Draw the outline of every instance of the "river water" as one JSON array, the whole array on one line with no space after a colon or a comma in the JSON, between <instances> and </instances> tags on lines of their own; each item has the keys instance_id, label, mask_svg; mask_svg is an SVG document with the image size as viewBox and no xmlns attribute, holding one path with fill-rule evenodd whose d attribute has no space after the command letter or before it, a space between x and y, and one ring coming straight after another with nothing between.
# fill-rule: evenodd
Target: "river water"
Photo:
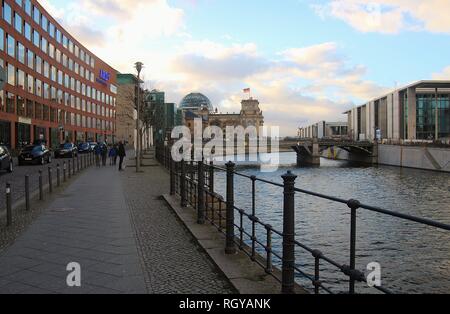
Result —
<instances>
[{"instance_id":1,"label":"river water","mask_svg":"<svg viewBox=\"0 0 450 314\"><path fill-rule=\"evenodd\" d=\"M431 219L450 224L450 174L385 166L369 167L351 165L345 162L322 159L321 168L299 168L295 167L296 153L281 153L280 158L281 167L273 173L262 173L259 168L248 165L244 162L239 164L238 171L245 174L280 183L282 182L281 176L289 170L298 176L296 186L303 189L326 194L346 199L357 199L364 203L407 214ZM450 232L444 231L365 210L359 210L357 221L357 268L364 272L369 263L376 262L381 266L382 286L396 293L450 293ZM346 206L303 194L296 194L296 240L312 248L321 250L325 255L342 264L349 264L350 212ZM257 210L256 214L263 222L271 225L277 230L282 231L282 188L258 182L256 200ZM348 283L345 276L331 266L322 261L321 268L321 281L335 293L348 292ZM236 206L251 214L251 181L237 175L235 179ZM297 265L308 274L314 274L314 261L310 254L299 249L296 252ZM225 196L225 174L217 173L215 180L216 191ZM378 293L365 285L357 283L357 293ZM274 235L273 244L275 251L281 254L281 238ZM256 233L261 241L265 243L265 229L259 226ZM299 275L297 280L301 284L311 289L311 283ZM246 230L251 231L249 222L244 222ZM280 264L274 257L274 264ZM258 250L264 255L264 250Z\"/></svg>"}]
</instances>

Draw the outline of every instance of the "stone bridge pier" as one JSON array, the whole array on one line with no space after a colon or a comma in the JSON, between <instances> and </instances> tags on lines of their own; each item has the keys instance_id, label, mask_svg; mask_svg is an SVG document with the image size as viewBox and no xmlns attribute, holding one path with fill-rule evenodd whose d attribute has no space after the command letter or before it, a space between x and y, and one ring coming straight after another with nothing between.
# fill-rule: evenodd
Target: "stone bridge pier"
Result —
<instances>
[{"instance_id":1,"label":"stone bridge pier","mask_svg":"<svg viewBox=\"0 0 450 314\"><path fill-rule=\"evenodd\" d=\"M292 147L297 155L297 167L308 166L320 166L320 161L321 157L320 148L318 141L314 141L310 143L299 144Z\"/></svg>"}]
</instances>

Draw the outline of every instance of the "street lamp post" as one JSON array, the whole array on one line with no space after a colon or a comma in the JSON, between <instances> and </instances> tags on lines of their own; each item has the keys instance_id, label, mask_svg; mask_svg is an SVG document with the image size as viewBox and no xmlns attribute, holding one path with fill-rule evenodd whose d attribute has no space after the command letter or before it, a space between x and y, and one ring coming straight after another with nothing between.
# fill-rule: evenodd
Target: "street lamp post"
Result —
<instances>
[{"instance_id":1,"label":"street lamp post","mask_svg":"<svg viewBox=\"0 0 450 314\"><path fill-rule=\"evenodd\" d=\"M136 104L137 111L136 132L137 130L136 142L137 140L136 147L136 171L140 173L140 159L141 151L140 153L141 148L140 131L140 74L142 70L143 66L143 62L135 62L135 67L138 73L138 75L137 80L138 78L137 87L138 85L137 92L137 106Z\"/></svg>"}]
</instances>

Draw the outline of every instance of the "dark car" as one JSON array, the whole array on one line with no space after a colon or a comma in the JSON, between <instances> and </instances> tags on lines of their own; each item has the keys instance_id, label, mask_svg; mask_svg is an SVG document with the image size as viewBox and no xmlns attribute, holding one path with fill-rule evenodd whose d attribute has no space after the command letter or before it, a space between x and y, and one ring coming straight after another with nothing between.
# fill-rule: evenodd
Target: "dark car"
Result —
<instances>
[{"instance_id":1,"label":"dark car","mask_svg":"<svg viewBox=\"0 0 450 314\"><path fill-rule=\"evenodd\" d=\"M19 166L26 164L39 164L44 165L47 161L47 163L51 163L52 159L52 155L50 150L43 143L41 144L25 146L20 153L18 158L19 162Z\"/></svg>"},{"instance_id":2,"label":"dark car","mask_svg":"<svg viewBox=\"0 0 450 314\"><path fill-rule=\"evenodd\" d=\"M78 153L80 154L84 154L91 153L93 150L93 146L89 143L80 143L78 146Z\"/></svg>"},{"instance_id":3,"label":"dark car","mask_svg":"<svg viewBox=\"0 0 450 314\"><path fill-rule=\"evenodd\" d=\"M78 153L78 148L72 143L64 143L66 144L61 144L59 148L55 151L55 158L70 158L77 157Z\"/></svg>"},{"instance_id":4,"label":"dark car","mask_svg":"<svg viewBox=\"0 0 450 314\"><path fill-rule=\"evenodd\" d=\"M11 173L13 172L13 159L7 147L4 146L0 146L0 170L6 170Z\"/></svg>"}]
</instances>

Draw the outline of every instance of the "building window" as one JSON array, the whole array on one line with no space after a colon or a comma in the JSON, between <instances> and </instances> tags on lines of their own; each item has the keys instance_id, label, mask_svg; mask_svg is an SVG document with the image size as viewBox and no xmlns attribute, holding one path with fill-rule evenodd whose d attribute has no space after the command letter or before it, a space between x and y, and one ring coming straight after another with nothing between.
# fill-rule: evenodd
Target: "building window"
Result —
<instances>
[{"instance_id":1,"label":"building window","mask_svg":"<svg viewBox=\"0 0 450 314\"><path fill-rule=\"evenodd\" d=\"M17 87L18 87L23 90L25 89L25 72L19 69L17 71Z\"/></svg>"},{"instance_id":2,"label":"building window","mask_svg":"<svg viewBox=\"0 0 450 314\"><path fill-rule=\"evenodd\" d=\"M35 69L37 73L42 74L42 58L38 56L36 56L35 61Z\"/></svg>"},{"instance_id":3,"label":"building window","mask_svg":"<svg viewBox=\"0 0 450 314\"><path fill-rule=\"evenodd\" d=\"M15 86L15 67L13 65L9 64L8 63L7 70L7 76L8 84Z\"/></svg>"},{"instance_id":4,"label":"building window","mask_svg":"<svg viewBox=\"0 0 450 314\"><path fill-rule=\"evenodd\" d=\"M3 3L3 17L5 21L11 25L12 25L12 10L9 4L7 4L4 0Z\"/></svg>"},{"instance_id":5,"label":"building window","mask_svg":"<svg viewBox=\"0 0 450 314\"><path fill-rule=\"evenodd\" d=\"M45 32L49 31L48 30L48 22L47 18L43 15L42 14L41 25L42 27Z\"/></svg>"},{"instance_id":6,"label":"building window","mask_svg":"<svg viewBox=\"0 0 450 314\"><path fill-rule=\"evenodd\" d=\"M34 5L33 14L33 18L36 24L40 25L40 13L39 9L35 6Z\"/></svg>"},{"instance_id":7,"label":"building window","mask_svg":"<svg viewBox=\"0 0 450 314\"><path fill-rule=\"evenodd\" d=\"M25 23L25 27L24 29L25 33L25 37L28 39L26 40L32 41L32 30L30 25L26 22Z\"/></svg>"},{"instance_id":8,"label":"building window","mask_svg":"<svg viewBox=\"0 0 450 314\"><path fill-rule=\"evenodd\" d=\"M4 48L4 31L1 27L0 30L0 50L2 50L3 52Z\"/></svg>"},{"instance_id":9,"label":"building window","mask_svg":"<svg viewBox=\"0 0 450 314\"><path fill-rule=\"evenodd\" d=\"M15 113L15 95L9 92L7 92L6 107L6 112L9 113Z\"/></svg>"},{"instance_id":10,"label":"building window","mask_svg":"<svg viewBox=\"0 0 450 314\"><path fill-rule=\"evenodd\" d=\"M23 97L17 96L16 102L17 106L17 114L20 116L25 116L25 105Z\"/></svg>"},{"instance_id":11,"label":"building window","mask_svg":"<svg viewBox=\"0 0 450 314\"><path fill-rule=\"evenodd\" d=\"M25 47L19 42L17 42L17 57L19 62L23 64L25 64Z\"/></svg>"},{"instance_id":12,"label":"building window","mask_svg":"<svg viewBox=\"0 0 450 314\"><path fill-rule=\"evenodd\" d=\"M28 50L27 53L27 64L29 68L34 69L34 53L30 50Z\"/></svg>"},{"instance_id":13,"label":"building window","mask_svg":"<svg viewBox=\"0 0 450 314\"><path fill-rule=\"evenodd\" d=\"M42 120L42 104L36 103L35 106L35 119Z\"/></svg>"},{"instance_id":14,"label":"building window","mask_svg":"<svg viewBox=\"0 0 450 314\"><path fill-rule=\"evenodd\" d=\"M39 48L40 46L40 36L38 32L39 31L34 30L33 33L33 44L37 47Z\"/></svg>"},{"instance_id":15,"label":"building window","mask_svg":"<svg viewBox=\"0 0 450 314\"><path fill-rule=\"evenodd\" d=\"M15 58L15 40L12 36L8 34L7 37L7 51L8 55L14 58Z\"/></svg>"},{"instance_id":16,"label":"building window","mask_svg":"<svg viewBox=\"0 0 450 314\"><path fill-rule=\"evenodd\" d=\"M29 118L33 118L33 101L29 100L27 100L26 103L26 117Z\"/></svg>"},{"instance_id":17,"label":"building window","mask_svg":"<svg viewBox=\"0 0 450 314\"><path fill-rule=\"evenodd\" d=\"M31 16L32 12L32 9L31 0L25 0L25 11L27 15Z\"/></svg>"},{"instance_id":18,"label":"building window","mask_svg":"<svg viewBox=\"0 0 450 314\"><path fill-rule=\"evenodd\" d=\"M27 77L27 89L28 93L33 94L34 94L34 79L32 75L28 74Z\"/></svg>"},{"instance_id":19,"label":"building window","mask_svg":"<svg viewBox=\"0 0 450 314\"><path fill-rule=\"evenodd\" d=\"M36 96L41 97L42 97L42 83L39 79L35 79L37 80L34 82L36 82L35 91Z\"/></svg>"},{"instance_id":20,"label":"building window","mask_svg":"<svg viewBox=\"0 0 450 314\"><path fill-rule=\"evenodd\" d=\"M21 16L17 13L15 13L14 17L15 27L16 31L22 34L22 30L23 24Z\"/></svg>"}]
</instances>

